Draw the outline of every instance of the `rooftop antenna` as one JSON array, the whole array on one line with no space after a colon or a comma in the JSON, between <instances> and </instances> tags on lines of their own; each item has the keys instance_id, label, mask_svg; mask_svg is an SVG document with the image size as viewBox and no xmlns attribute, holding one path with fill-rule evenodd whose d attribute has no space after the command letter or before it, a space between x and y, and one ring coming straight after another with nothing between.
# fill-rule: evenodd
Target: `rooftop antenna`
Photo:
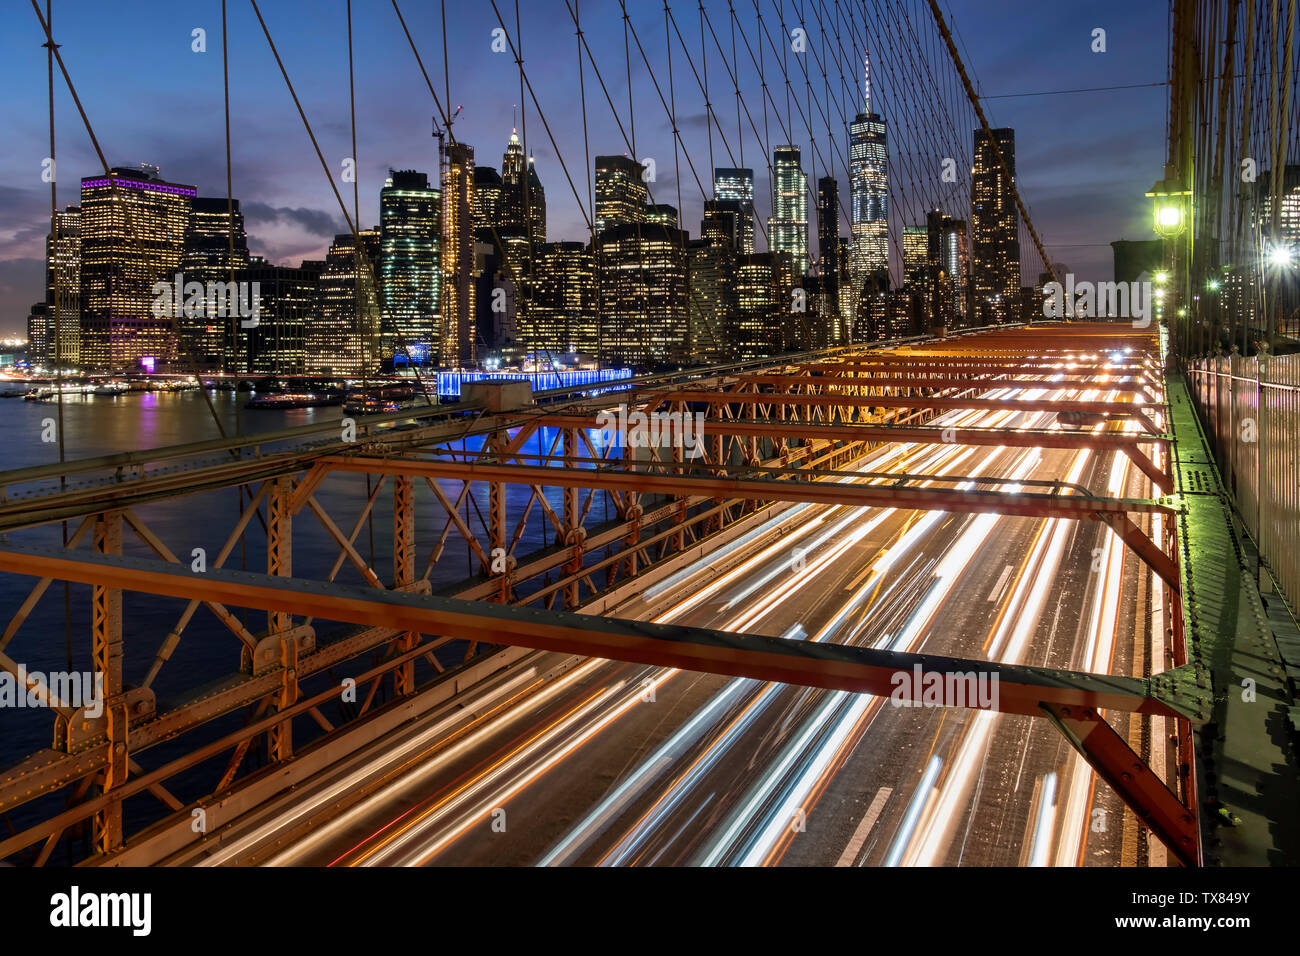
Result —
<instances>
[{"instance_id":1,"label":"rooftop antenna","mask_svg":"<svg viewBox=\"0 0 1300 956\"><path fill-rule=\"evenodd\" d=\"M870 116L870 63L869 48L865 52L865 68L864 91L864 100L865 112Z\"/></svg>"},{"instance_id":2,"label":"rooftop antenna","mask_svg":"<svg viewBox=\"0 0 1300 956\"><path fill-rule=\"evenodd\" d=\"M450 135L454 143L455 141L450 129L464 106L457 106L455 112L446 120L445 128L440 126L436 117L432 117L433 125L433 135L439 140L439 184L441 188L446 169L445 148L445 140Z\"/></svg>"}]
</instances>

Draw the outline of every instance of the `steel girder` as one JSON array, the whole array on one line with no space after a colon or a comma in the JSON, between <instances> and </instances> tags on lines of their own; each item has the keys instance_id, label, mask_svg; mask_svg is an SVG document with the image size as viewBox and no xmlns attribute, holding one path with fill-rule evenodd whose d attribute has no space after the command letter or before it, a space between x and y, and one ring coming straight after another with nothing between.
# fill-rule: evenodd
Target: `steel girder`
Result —
<instances>
[{"instance_id":1,"label":"steel girder","mask_svg":"<svg viewBox=\"0 0 1300 956\"><path fill-rule=\"evenodd\" d=\"M0 549L0 572L52 577L113 591L131 590L192 600L212 600L287 616L296 614L383 627L399 632L447 635L477 643L498 644L888 697L898 706L908 702L1035 716L1047 714L1119 794L1183 862L1196 865L1195 811L1182 805L1096 712L1105 709L1193 720L1204 720L1207 705L1190 681L1173 672L1145 680L717 631L711 629L630 621L563 611L546 611L338 584L327 590L315 582L267 574L215 570L197 576L181 566L105 554L73 556L61 549ZM972 691L979 679L993 684L997 692L983 697ZM120 802L108 802L97 812L120 811Z\"/></svg>"},{"instance_id":2,"label":"steel girder","mask_svg":"<svg viewBox=\"0 0 1300 956\"><path fill-rule=\"evenodd\" d=\"M0 571L185 599L207 599L277 614L296 615L501 644L881 696L892 696L899 686L895 676L921 666L923 674L979 672L999 675L997 701L982 709L1039 717L1042 704L1096 708L1196 719L1205 706L1184 681L1163 682L778 638L679 625L660 624L340 584L325 588L315 581L224 569L197 574L174 564L106 554L70 554L61 548L0 548Z\"/></svg>"},{"instance_id":3,"label":"steel girder","mask_svg":"<svg viewBox=\"0 0 1300 956\"><path fill-rule=\"evenodd\" d=\"M938 489L900 483L877 484L722 477L705 474L669 474L627 470L568 468L421 460L408 458L331 457L320 460L315 468L359 473L410 474L432 480L442 478L520 483L541 486L598 488L612 491L772 501L812 502L822 504L1001 514L1029 517L1104 520L1122 530L1121 536L1174 590L1180 586L1177 565L1127 517L1133 513L1175 513L1170 506L1144 499L1108 499L1079 494L1005 493L978 490ZM956 482L972 480L942 475L942 480Z\"/></svg>"},{"instance_id":4,"label":"steel girder","mask_svg":"<svg viewBox=\"0 0 1300 956\"><path fill-rule=\"evenodd\" d=\"M712 434L783 439L881 442L898 441L942 444L946 443L1002 447L1079 448L1122 451L1164 492L1172 491L1172 477L1157 467L1139 446L1143 444L1169 445L1170 439L1165 435L1134 435L1112 432L1095 433L1089 430L1007 429L980 427L953 427L862 424L710 418L705 423ZM555 413L537 420L538 424L552 427L594 429L600 427L596 417Z\"/></svg>"}]
</instances>

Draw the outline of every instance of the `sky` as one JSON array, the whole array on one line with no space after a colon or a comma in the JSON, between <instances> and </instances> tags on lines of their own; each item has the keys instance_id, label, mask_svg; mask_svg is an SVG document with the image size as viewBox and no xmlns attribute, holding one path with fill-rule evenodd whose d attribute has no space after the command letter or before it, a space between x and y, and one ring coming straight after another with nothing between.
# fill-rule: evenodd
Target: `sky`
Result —
<instances>
[{"instance_id":1,"label":"sky","mask_svg":"<svg viewBox=\"0 0 1300 956\"><path fill-rule=\"evenodd\" d=\"M633 41L630 110L621 6L610 0L521 0L517 35L514 0L496 0L510 41L518 36L531 90L522 93L514 57L504 46L491 0L448 0L446 10L451 105L462 107L453 127L456 138L475 147L477 164L498 166L512 127L521 127L547 194L549 241L585 239L590 156L625 152L634 123L638 155L655 159L654 199L682 208L682 225L696 236L709 173L710 129L714 165L755 167L758 216L768 215L765 148L783 141L782 124L804 145L804 168L813 178L832 171L847 204L842 112L859 108L832 64L859 66L863 36L873 59L873 104L889 125L894 229L922 218L930 199L923 184L948 152L967 166L974 121L964 114L930 134L938 107L932 90L892 68L890 32L864 23L863 5L837 0L761 0L768 34L782 50L778 13L791 31L803 20L810 50L822 50L816 10L847 23L849 6L857 8L852 30L827 31L831 51L809 71L823 104L788 113L780 69L755 20L753 0L737 3L739 82L747 110L738 130L734 86L706 26L702 56L699 10L688 0L672 2L674 21L693 56L689 63L674 37L670 72L662 3L636 0L626 6L652 75ZM1167 4L1158 0L939 0L993 124L1016 129L1016 180L1051 258L1083 280L1111 278L1111 240L1151 238L1147 188L1163 174L1166 89L1158 86L1058 95L1009 95L1160 83L1167 72ZM201 196L226 195L220 0L54 0L54 35L109 165L156 164L168 181L197 186ZM344 218L249 2L228 0L233 192L245 214L250 250L282 265L323 256L333 236L346 230ZM0 335L24 334L29 306L43 297L44 238L49 228L50 189L41 172L50 153L45 38L29 0L3 0L0 30ZM360 225L377 224L379 191L391 167L437 173L437 142L431 134L436 106L389 0L352 0ZM348 83L346 0L257 0L334 180L351 211L353 185L342 180L343 160L352 156ZM79 179L103 170L56 66L55 117L59 208L78 199ZM397 0L438 97L444 98L443 37L438 2ZM936 58L944 53L923 0L867 0L873 19L903 9ZM613 107L585 59L585 144L573 3ZM709 21L728 54L731 27L726 0L705 0ZM800 62L785 50L795 99L807 94ZM745 47L763 53L770 107ZM701 88L704 65L719 131L708 122ZM677 156L666 102L674 105L682 148ZM819 81L823 64L832 75L833 98ZM1104 30L1105 52L1095 52L1097 30Z\"/></svg>"}]
</instances>

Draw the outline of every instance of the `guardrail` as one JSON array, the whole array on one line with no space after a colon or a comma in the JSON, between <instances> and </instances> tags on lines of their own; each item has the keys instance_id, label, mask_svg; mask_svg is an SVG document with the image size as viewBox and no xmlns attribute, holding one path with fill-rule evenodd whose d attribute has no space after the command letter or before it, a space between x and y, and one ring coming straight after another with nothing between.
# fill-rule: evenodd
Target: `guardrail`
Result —
<instances>
[{"instance_id":1,"label":"guardrail","mask_svg":"<svg viewBox=\"0 0 1300 956\"><path fill-rule=\"evenodd\" d=\"M1188 362L1187 375L1191 392L1240 520L1258 548L1262 566L1294 614L1300 597L1300 378L1300 354L1281 356L1249 357L1234 355Z\"/></svg>"}]
</instances>

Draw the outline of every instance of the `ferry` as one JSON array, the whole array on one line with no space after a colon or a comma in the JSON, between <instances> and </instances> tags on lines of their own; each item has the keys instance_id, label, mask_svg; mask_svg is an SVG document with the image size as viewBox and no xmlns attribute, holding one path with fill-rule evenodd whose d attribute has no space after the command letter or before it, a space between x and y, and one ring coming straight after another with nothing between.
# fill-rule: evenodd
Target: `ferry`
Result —
<instances>
[{"instance_id":1,"label":"ferry","mask_svg":"<svg viewBox=\"0 0 1300 956\"><path fill-rule=\"evenodd\" d=\"M292 409L329 406L337 406L343 403L343 396L335 394L300 393L281 393L255 397L245 404L245 409Z\"/></svg>"}]
</instances>

